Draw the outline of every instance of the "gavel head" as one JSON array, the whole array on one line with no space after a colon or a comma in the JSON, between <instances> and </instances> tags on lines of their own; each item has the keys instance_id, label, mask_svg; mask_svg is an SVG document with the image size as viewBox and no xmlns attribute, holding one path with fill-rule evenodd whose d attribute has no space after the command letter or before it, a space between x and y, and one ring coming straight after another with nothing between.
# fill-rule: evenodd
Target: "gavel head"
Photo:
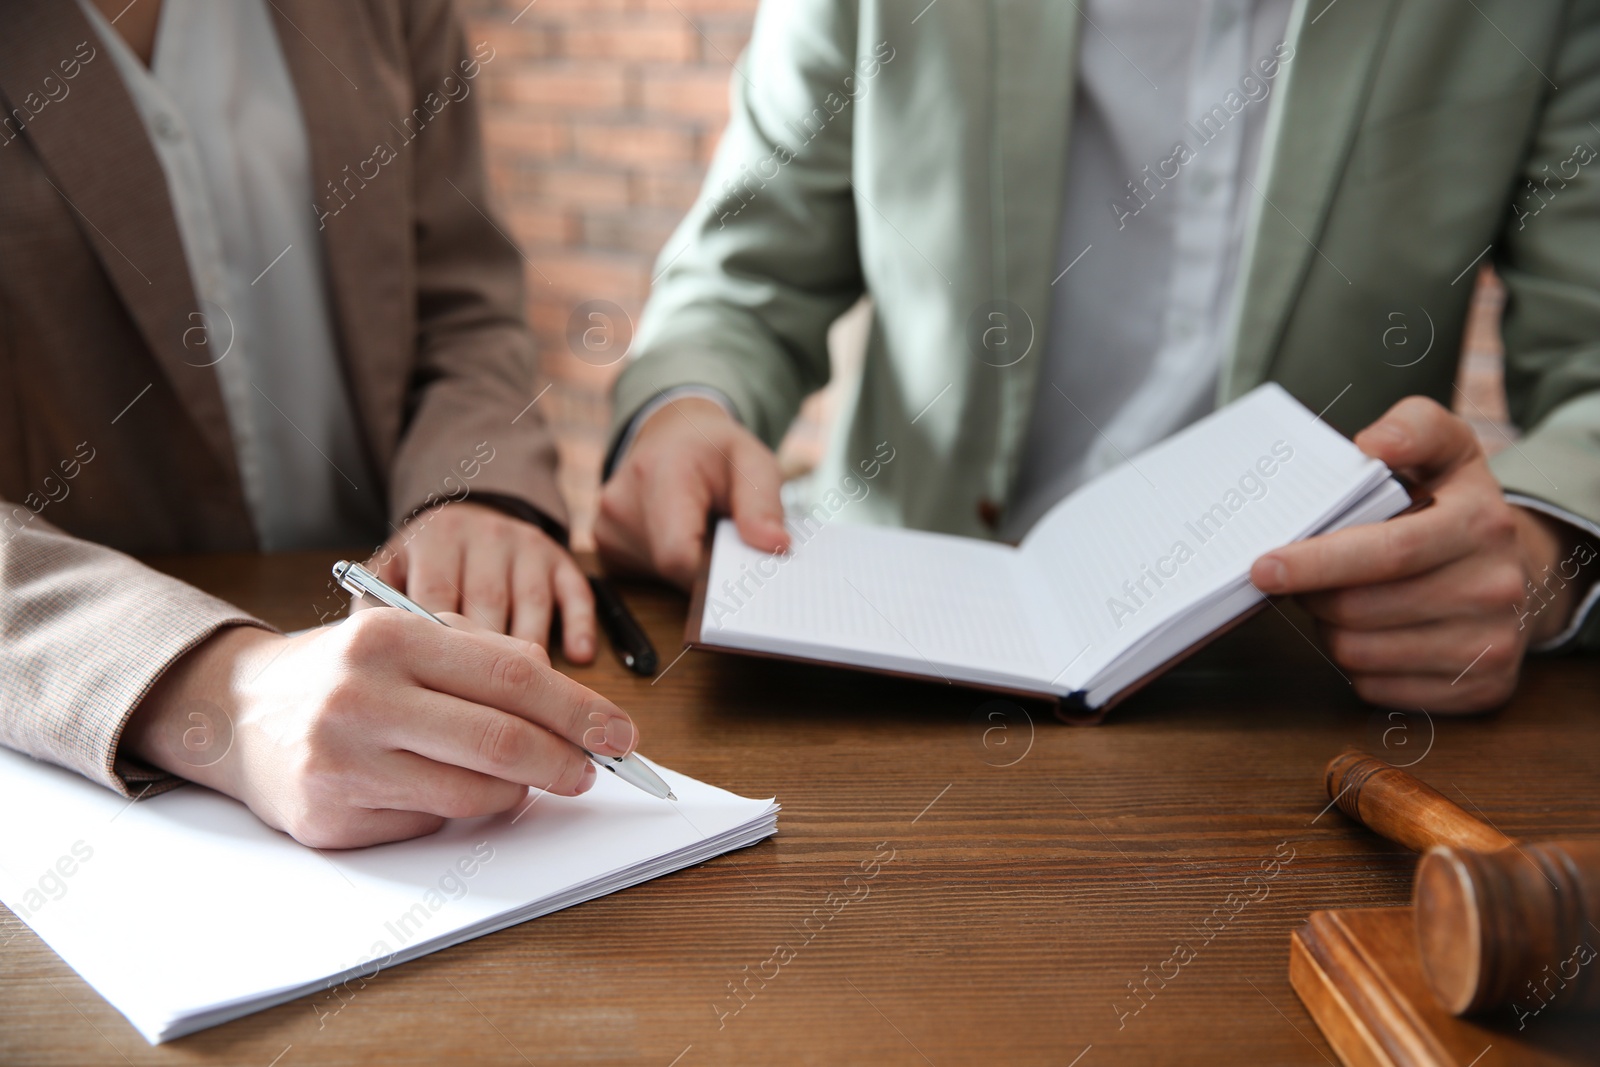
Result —
<instances>
[{"instance_id":1,"label":"gavel head","mask_svg":"<svg viewBox=\"0 0 1600 1067\"><path fill-rule=\"evenodd\" d=\"M1530 1010L1548 1007L1600 1008L1600 851L1600 841L1515 845L1485 853L1442 844L1427 851L1418 868L1413 893L1420 953L1425 975L1440 1003L1456 1015L1504 1004L1521 1002Z\"/></svg>"}]
</instances>

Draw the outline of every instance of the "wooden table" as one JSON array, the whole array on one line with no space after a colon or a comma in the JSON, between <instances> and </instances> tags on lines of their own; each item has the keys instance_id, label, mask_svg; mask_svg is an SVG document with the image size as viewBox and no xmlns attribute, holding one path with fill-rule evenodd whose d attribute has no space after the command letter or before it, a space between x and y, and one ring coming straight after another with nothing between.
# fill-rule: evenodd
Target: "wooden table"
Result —
<instances>
[{"instance_id":1,"label":"wooden table","mask_svg":"<svg viewBox=\"0 0 1600 1067\"><path fill-rule=\"evenodd\" d=\"M777 795L783 806L778 838L690 870L385 971L349 1001L311 997L153 1049L9 912L0 935L0 1062L14 1063L436 1064L938 1064L1324 1064L1333 1056L1287 984L1287 934L1314 908L1404 904L1413 858L1324 809L1322 766L1349 744L1404 764L1514 837L1600 835L1600 661L1535 662L1513 704L1493 716L1456 719L1365 708L1288 617L1270 611L1189 666L1138 695L1101 727L1064 727L1044 713L961 689L695 652L678 659L685 600L643 585L625 591L670 666L652 683L625 673L610 656L572 673L634 713L653 759L748 796ZM333 554L161 561L161 566L289 628L309 625L337 599L325 579ZM844 879L892 852L871 880Z\"/></svg>"}]
</instances>

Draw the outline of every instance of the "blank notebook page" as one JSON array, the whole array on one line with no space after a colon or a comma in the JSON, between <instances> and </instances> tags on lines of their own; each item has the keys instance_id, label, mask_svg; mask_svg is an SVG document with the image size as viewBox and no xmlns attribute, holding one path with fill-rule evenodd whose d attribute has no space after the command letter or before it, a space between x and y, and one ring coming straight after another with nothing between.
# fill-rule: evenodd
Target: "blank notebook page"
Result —
<instances>
[{"instance_id":1,"label":"blank notebook page","mask_svg":"<svg viewBox=\"0 0 1600 1067\"><path fill-rule=\"evenodd\" d=\"M726 646L778 653L804 654L800 646L834 650L825 658L867 666L892 666L885 661L904 661L905 667L936 677L943 671L962 670L997 680L1050 678L1038 624L1021 589L1018 553L1006 545L908 530L838 523L825 525L803 543L797 536L788 556L772 556L742 543L732 523L724 519L717 528L702 624L702 639Z\"/></svg>"},{"instance_id":2,"label":"blank notebook page","mask_svg":"<svg viewBox=\"0 0 1600 1067\"><path fill-rule=\"evenodd\" d=\"M1064 615L1063 627L1077 649L1088 649L1064 681L1077 687L1167 618L1244 577L1258 555L1309 534L1352 499L1380 483L1388 472L1275 385L1266 385L1083 486L1049 511L1023 540L1020 554L1040 573L1051 600Z\"/></svg>"}]
</instances>

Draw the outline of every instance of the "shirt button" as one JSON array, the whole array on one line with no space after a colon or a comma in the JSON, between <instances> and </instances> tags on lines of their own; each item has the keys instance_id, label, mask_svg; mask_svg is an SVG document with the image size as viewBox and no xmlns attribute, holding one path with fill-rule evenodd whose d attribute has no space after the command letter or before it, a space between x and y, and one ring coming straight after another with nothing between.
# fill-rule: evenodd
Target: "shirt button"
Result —
<instances>
[{"instance_id":1,"label":"shirt button","mask_svg":"<svg viewBox=\"0 0 1600 1067\"><path fill-rule=\"evenodd\" d=\"M177 141L182 138L183 132L179 123L166 113L162 112L155 116L153 124L157 135L163 139L170 141Z\"/></svg>"}]
</instances>

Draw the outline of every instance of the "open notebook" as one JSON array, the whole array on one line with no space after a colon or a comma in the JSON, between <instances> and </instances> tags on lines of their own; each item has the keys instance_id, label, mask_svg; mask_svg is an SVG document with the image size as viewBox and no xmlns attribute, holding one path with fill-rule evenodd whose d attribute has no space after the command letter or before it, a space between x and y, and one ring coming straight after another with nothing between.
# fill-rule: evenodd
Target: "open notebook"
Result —
<instances>
[{"instance_id":1,"label":"open notebook","mask_svg":"<svg viewBox=\"0 0 1600 1067\"><path fill-rule=\"evenodd\" d=\"M709 565L692 603L686 640L691 645L854 666L1058 699L1100 711L1264 601L1247 577L1252 562L1265 551L1314 534L1389 518L1410 506L1409 495L1382 463L1368 457L1273 383L1259 388L1077 489L1044 515L1018 546L891 527L819 522L802 514L789 516L792 550L773 556L746 546L726 519L716 528Z\"/></svg>"},{"instance_id":2,"label":"open notebook","mask_svg":"<svg viewBox=\"0 0 1600 1067\"><path fill-rule=\"evenodd\" d=\"M679 870L775 833L778 807L772 800L749 800L652 764L681 800L659 801L605 773L590 792L576 799L530 792L531 806L500 816L451 821L430 837L350 851L315 851L265 827L241 803L193 786L134 803L69 772L0 748L0 898L154 1044L312 993L331 990L346 998L389 966Z\"/></svg>"}]
</instances>

